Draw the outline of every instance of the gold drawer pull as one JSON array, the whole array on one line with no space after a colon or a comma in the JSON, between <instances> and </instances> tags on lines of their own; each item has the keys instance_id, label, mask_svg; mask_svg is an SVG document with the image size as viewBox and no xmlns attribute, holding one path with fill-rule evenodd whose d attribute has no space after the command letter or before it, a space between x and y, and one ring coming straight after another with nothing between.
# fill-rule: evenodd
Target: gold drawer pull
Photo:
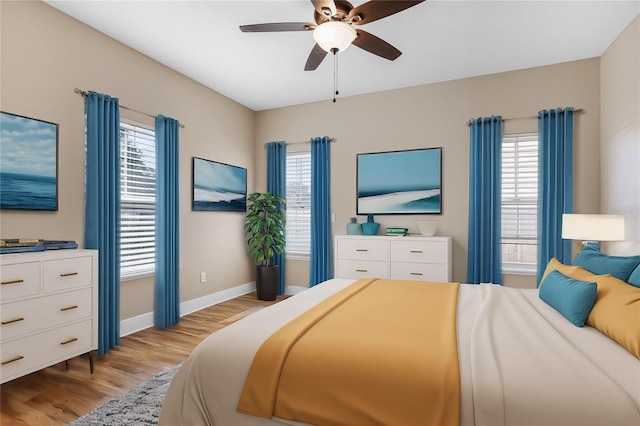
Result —
<instances>
[{"instance_id":1,"label":"gold drawer pull","mask_svg":"<svg viewBox=\"0 0 640 426\"><path fill-rule=\"evenodd\" d=\"M367 249L356 249L357 252L366 252L369 250Z\"/></svg>"},{"instance_id":2,"label":"gold drawer pull","mask_svg":"<svg viewBox=\"0 0 640 426\"><path fill-rule=\"evenodd\" d=\"M423 251L421 250L411 250L410 253L423 253Z\"/></svg>"},{"instance_id":3,"label":"gold drawer pull","mask_svg":"<svg viewBox=\"0 0 640 426\"><path fill-rule=\"evenodd\" d=\"M411 272L410 275L415 276L422 276L423 274L421 273Z\"/></svg>"},{"instance_id":4,"label":"gold drawer pull","mask_svg":"<svg viewBox=\"0 0 640 426\"><path fill-rule=\"evenodd\" d=\"M356 269L356 272L368 272L368 270L360 269Z\"/></svg>"},{"instance_id":5,"label":"gold drawer pull","mask_svg":"<svg viewBox=\"0 0 640 426\"><path fill-rule=\"evenodd\" d=\"M22 283L25 281L22 279L17 279L15 280L5 281L1 282L1 285L5 285L14 284Z\"/></svg>"},{"instance_id":6,"label":"gold drawer pull","mask_svg":"<svg viewBox=\"0 0 640 426\"><path fill-rule=\"evenodd\" d=\"M22 317L18 317L20 318L11 319L13 320L2 321L1 324L4 325L10 324L22 321L25 319Z\"/></svg>"},{"instance_id":7,"label":"gold drawer pull","mask_svg":"<svg viewBox=\"0 0 640 426\"><path fill-rule=\"evenodd\" d=\"M4 361L0 364L4 366L5 365L18 361L25 358L24 357L24 356L19 355L6 361Z\"/></svg>"},{"instance_id":8,"label":"gold drawer pull","mask_svg":"<svg viewBox=\"0 0 640 426\"><path fill-rule=\"evenodd\" d=\"M76 309L78 308L78 305L72 305L74 306L65 307L60 309L60 311L64 312L65 311Z\"/></svg>"},{"instance_id":9,"label":"gold drawer pull","mask_svg":"<svg viewBox=\"0 0 640 426\"><path fill-rule=\"evenodd\" d=\"M72 343L78 340L78 339L74 337L60 343L61 345L65 345L71 343Z\"/></svg>"},{"instance_id":10,"label":"gold drawer pull","mask_svg":"<svg viewBox=\"0 0 640 426\"><path fill-rule=\"evenodd\" d=\"M61 272L60 277L65 277L78 275L78 273L76 272L72 272L68 273L62 273Z\"/></svg>"}]
</instances>

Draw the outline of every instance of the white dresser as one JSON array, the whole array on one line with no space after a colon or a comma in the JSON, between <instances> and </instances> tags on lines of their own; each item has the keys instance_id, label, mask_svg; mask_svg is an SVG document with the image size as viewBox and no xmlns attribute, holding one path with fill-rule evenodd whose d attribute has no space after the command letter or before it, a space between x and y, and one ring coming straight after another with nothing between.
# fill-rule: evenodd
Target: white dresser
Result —
<instances>
[{"instance_id":1,"label":"white dresser","mask_svg":"<svg viewBox=\"0 0 640 426\"><path fill-rule=\"evenodd\" d=\"M77 250L72 249L0 255L0 315L1 319L0 338L0 384L5 382L65 360L97 349L98 341L98 252L94 250Z\"/></svg>"},{"instance_id":2,"label":"white dresser","mask_svg":"<svg viewBox=\"0 0 640 426\"><path fill-rule=\"evenodd\" d=\"M351 278L355 279L371 277L384 278L429 281L450 282L452 275L452 237L388 236L335 235L335 278Z\"/></svg>"}]
</instances>

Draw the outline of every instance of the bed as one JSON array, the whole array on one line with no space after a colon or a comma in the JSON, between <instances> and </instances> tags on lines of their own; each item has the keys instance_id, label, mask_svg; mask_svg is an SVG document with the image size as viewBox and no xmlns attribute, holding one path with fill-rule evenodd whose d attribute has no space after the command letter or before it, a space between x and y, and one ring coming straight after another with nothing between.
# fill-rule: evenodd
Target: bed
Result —
<instances>
[{"instance_id":1,"label":"bed","mask_svg":"<svg viewBox=\"0 0 640 426\"><path fill-rule=\"evenodd\" d=\"M476 285L460 284L456 295L455 326L459 373L459 417L455 422L464 425L640 425L640 289L608 275L594 275L576 266L566 266L558 263L548 266L545 276L551 282L551 272L561 271L564 278L598 281L598 300L590 314L601 313L613 293L608 288L620 289L633 301L616 310L617 320L632 324L621 332L614 326L595 321L597 328L586 324L579 328L566 317L566 296L559 304L542 300L537 289L523 290L487 284ZM220 425L227 426L298 425L311 423L276 415L265 417L240 413L237 409L254 357L264 342L286 325L328 299L358 283L352 280L332 279L253 314L214 333L198 345L174 378L168 390L160 415L160 425ZM425 424L383 421L369 419L357 424ZM337 388L330 391L341 399L349 399L349 395ZM337 419L316 424L355 424ZM385 310L372 310L371 316L381 315ZM389 361L393 359L393 348L387 348ZM541 288L555 288L543 281ZM421 283L426 286L444 283Z\"/></svg>"}]
</instances>

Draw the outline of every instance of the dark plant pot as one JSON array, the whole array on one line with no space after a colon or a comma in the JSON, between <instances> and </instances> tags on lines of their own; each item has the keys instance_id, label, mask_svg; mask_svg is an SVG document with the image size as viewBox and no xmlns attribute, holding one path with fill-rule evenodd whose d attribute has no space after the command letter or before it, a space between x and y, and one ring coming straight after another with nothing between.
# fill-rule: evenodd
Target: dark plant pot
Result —
<instances>
[{"instance_id":1,"label":"dark plant pot","mask_svg":"<svg viewBox=\"0 0 640 426\"><path fill-rule=\"evenodd\" d=\"M259 300L272 301L276 299L279 281L279 266L276 265L272 266L262 266L258 265L256 268L256 283L257 297Z\"/></svg>"}]
</instances>

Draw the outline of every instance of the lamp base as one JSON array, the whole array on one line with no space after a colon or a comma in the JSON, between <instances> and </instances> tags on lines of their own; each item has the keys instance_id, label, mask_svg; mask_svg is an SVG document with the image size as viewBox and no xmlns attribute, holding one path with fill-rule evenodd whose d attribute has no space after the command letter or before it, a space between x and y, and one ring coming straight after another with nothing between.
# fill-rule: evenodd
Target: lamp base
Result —
<instances>
[{"instance_id":1,"label":"lamp base","mask_svg":"<svg viewBox=\"0 0 640 426\"><path fill-rule=\"evenodd\" d=\"M589 246L594 248L598 250L600 250L600 242L598 241L586 240L578 243L576 253L579 253L584 247Z\"/></svg>"}]
</instances>

